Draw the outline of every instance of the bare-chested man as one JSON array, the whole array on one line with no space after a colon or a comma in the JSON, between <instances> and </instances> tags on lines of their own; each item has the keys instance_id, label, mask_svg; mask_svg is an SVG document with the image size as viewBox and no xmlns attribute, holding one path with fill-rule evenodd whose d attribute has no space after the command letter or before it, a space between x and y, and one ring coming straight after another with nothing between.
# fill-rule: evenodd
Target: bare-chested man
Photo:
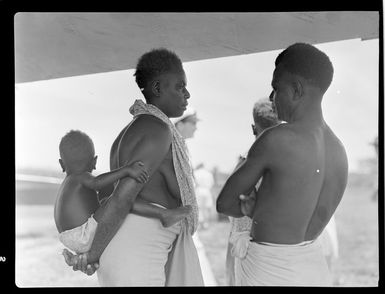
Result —
<instances>
[{"instance_id":1,"label":"bare-chested man","mask_svg":"<svg viewBox=\"0 0 385 294\"><path fill-rule=\"evenodd\" d=\"M185 278L187 285L203 285L203 281L197 253L190 235L196 230L197 208L195 196L192 185L192 170L188 163L183 139L177 134L174 126L168 118L181 116L186 109L190 95L186 88L187 83L181 60L176 54L166 49L155 49L140 57L135 72L136 81L144 96L147 103L137 100L129 110L135 117L120 133L112 145L110 159L110 169L116 169L126 163L141 161L145 166L150 178L146 184L139 183L130 177L122 178L117 184L112 195L107 201L104 212L100 219L90 251L79 256L79 263L73 266L75 270L87 271L87 264L95 264L99 259L98 279L101 286L153 286L176 285ZM137 197L161 207L171 209L182 206L192 205L191 213L182 221L165 229L157 219L144 217L130 213ZM189 264L179 264L184 262L182 253L189 254L188 259ZM92 274L96 268L88 268L88 274ZM178 243L180 247L187 244L188 248L178 249ZM173 255L178 255L173 260L169 260ZM177 174L176 167L180 167Z\"/></svg>"},{"instance_id":2,"label":"bare-chested man","mask_svg":"<svg viewBox=\"0 0 385 294\"><path fill-rule=\"evenodd\" d=\"M270 96L279 118L287 123L268 129L262 133L251 147L245 160L226 182L217 200L217 211L235 217L241 217L245 214L251 216L253 221L247 253L239 268L240 285L304 285L331 286L331 279L321 247L317 239L335 211L343 195L347 182L348 164L345 150L341 142L323 119L321 104L323 96L332 81L333 68L328 56L310 44L297 43L284 50L276 59L272 82L273 91ZM261 177L263 178L255 200L249 199L252 203L240 201L240 194L248 195Z\"/></svg>"}]
</instances>

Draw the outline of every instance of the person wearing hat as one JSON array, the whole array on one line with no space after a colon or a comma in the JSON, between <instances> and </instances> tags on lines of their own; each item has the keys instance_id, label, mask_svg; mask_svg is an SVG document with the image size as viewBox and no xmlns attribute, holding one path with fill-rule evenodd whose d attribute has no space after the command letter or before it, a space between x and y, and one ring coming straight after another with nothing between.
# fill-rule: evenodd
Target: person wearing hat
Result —
<instances>
[{"instance_id":1,"label":"person wearing hat","mask_svg":"<svg viewBox=\"0 0 385 294\"><path fill-rule=\"evenodd\" d=\"M214 179L210 171L205 168L203 162L194 169L195 188L196 196L198 203L200 213L199 214L199 228L204 229L208 228L208 222L211 216L214 205L214 202L212 198L211 189L214 183ZM177 129L184 139L189 139L194 137L195 132L197 129L197 122L201 120L197 116L196 110L192 107L188 106L186 110L182 116L175 118L171 119Z\"/></svg>"},{"instance_id":2,"label":"person wearing hat","mask_svg":"<svg viewBox=\"0 0 385 294\"><path fill-rule=\"evenodd\" d=\"M197 122L201 119L198 119L197 114L195 109L189 106L188 106L186 110L181 117L173 118L169 119L172 121L176 128L185 140L186 139L193 138L196 130L197 130Z\"/></svg>"}]
</instances>

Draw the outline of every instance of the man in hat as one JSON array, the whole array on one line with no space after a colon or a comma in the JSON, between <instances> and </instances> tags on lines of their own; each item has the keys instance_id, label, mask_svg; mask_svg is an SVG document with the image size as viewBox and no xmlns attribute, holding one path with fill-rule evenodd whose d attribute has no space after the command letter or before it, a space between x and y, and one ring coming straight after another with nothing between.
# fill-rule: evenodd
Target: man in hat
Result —
<instances>
[{"instance_id":1,"label":"man in hat","mask_svg":"<svg viewBox=\"0 0 385 294\"><path fill-rule=\"evenodd\" d=\"M176 128L185 140L186 139L193 138L196 130L197 130L197 123L199 120L195 109L189 106L188 106L186 110L183 114L182 116L175 118L171 118L171 120L174 124Z\"/></svg>"},{"instance_id":2,"label":"man in hat","mask_svg":"<svg viewBox=\"0 0 385 294\"><path fill-rule=\"evenodd\" d=\"M196 195L199 208L199 228L204 229L208 228L208 222L212 213L214 205L214 201L211 192L211 188L214 183L214 179L210 171L205 168L203 162L194 168L194 176L196 187ZM195 133L197 129L197 122L200 120L197 116L196 110L192 107L188 106L186 110L182 116L175 118L171 119L177 129L184 139L188 139L193 138Z\"/></svg>"}]
</instances>

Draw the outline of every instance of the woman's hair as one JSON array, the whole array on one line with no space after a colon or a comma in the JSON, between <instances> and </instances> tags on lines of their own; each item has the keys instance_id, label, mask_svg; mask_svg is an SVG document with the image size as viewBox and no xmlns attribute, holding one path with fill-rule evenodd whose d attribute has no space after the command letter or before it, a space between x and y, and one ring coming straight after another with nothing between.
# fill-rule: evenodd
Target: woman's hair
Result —
<instances>
[{"instance_id":1,"label":"woman's hair","mask_svg":"<svg viewBox=\"0 0 385 294\"><path fill-rule=\"evenodd\" d=\"M182 63L179 57L173 52L167 49L163 48L157 48L159 49L154 49L142 55L138 61L134 75L137 84L140 89L143 90L151 80L160 75L164 73L176 71L182 71L183 69Z\"/></svg>"},{"instance_id":2,"label":"woman's hair","mask_svg":"<svg viewBox=\"0 0 385 294\"><path fill-rule=\"evenodd\" d=\"M317 48L309 44L303 43L295 43L287 48L279 54L275 61L275 65L276 67L281 64L289 72L300 76L304 78L314 85L320 88L320 89L324 94L330 85L333 78L333 66L328 56Z\"/></svg>"},{"instance_id":3,"label":"woman's hair","mask_svg":"<svg viewBox=\"0 0 385 294\"><path fill-rule=\"evenodd\" d=\"M273 111L272 104L267 98L262 98L255 103L253 109L253 116L254 122L259 124L263 129L277 125L280 121L277 116L277 114Z\"/></svg>"},{"instance_id":4,"label":"woman's hair","mask_svg":"<svg viewBox=\"0 0 385 294\"><path fill-rule=\"evenodd\" d=\"M60 142L59 147L60 156L66 165L73 167L82 168L86 168L93 158L95 154L94 145L90 137L86 134L78 130L71 130L62 138Z\"/></svg>"}]
</instances>

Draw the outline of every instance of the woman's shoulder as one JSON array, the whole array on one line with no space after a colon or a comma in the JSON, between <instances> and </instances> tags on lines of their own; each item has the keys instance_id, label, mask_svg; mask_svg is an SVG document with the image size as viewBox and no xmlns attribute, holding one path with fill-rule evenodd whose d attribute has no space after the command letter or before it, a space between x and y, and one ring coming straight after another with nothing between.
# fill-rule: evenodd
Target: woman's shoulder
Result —
<instances>
[{"instance_id":1,"label":"woman's shoulder","mask_svg":"<svg viewBox=\"0 0 385 294\"><path fill-rule=\"evenodd\" d=\"M160 148L164 146L168 148L172 141L172 134L170 129L165 123L158 119L152 116L148 115L139 115L138 117L134 118L134 120L129 126L124 133L122 138L119 143L120 149L123 147L130 150L135 147L135 148L139 148L141 146L157 146Z\"/></svg>"},{"instance_id":2,"label":"woman's shoulder","mask_svg":"<svg viewBox=\"0 0 385 294\"><path fill-rule=\"evenodd\" d=\"M131 125L134 128L140 129L143 133L144 134L158 134L159 132L164 135L167 134L171 134L171 131L167 124L160 119L152 115L150 115L142 114L135 118Z\"/></svg>"}]
</instances>

